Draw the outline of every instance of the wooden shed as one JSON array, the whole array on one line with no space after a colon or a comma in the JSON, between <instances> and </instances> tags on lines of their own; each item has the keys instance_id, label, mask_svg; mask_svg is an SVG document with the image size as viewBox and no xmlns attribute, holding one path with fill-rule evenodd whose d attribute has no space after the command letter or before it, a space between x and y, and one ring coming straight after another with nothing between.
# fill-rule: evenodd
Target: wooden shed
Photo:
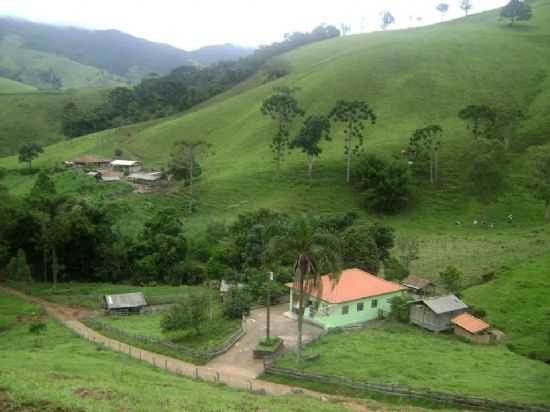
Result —
<instances>
[{"instance_id":1,"label":"wooden shed","mask_svg":"<svg viewBox=\"0 0 550 412\"><path fill-rule=\"evenodd\" d=\"M147 305L147 304L143 293L140 292L134 293L111 295L105 295L103 298L103 306L106 311L112 314L140 314Z\"/></svg>"},{"instance_id":2,"label":"wooden shed","mask_svg":"<svg viewBox=\"0 0 550 412\"><path fill-rule=\"evenodd\" d=\"M410 322L426 329L436 332L450 330L454 327L451 322L452 319L468 310L468 306L453 294L447 296L428 298L421 300L411 305L410 310Z\"/></svg>"},{"instance_id":3,"label":"wooden shed","mask_svg":"<svg viewBox=\"0 0 550 412\"><path fill-rule=\"evenodd\" d=\"M407 288L408 292L412 295L420 297L429 297L435 295L435 284L431 280L419 277L414 275L410 275L400 283Z\"/></svg>"},{"instance_id":4,"label":"wooden shed","mask_svg":"<svg viewBox=\"0 0 550 412\"><path fill-rule=\"evenodd\" d=\"M489 324L482 320L468 313L464 313L452 319L451 322L453 325L455 335L459 336L471 342L482 344L489 344L498 342L503 338L504 334L500 331L491 328Z\"/></svg>"}]
</instances>

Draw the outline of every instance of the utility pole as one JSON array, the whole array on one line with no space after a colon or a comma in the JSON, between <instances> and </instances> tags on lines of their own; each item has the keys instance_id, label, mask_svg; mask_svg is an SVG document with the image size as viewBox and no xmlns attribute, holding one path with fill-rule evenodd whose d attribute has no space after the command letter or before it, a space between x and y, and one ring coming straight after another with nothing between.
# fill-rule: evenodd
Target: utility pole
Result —
<instances>
[{"instance_id":1,"label":"utility pole","mask_svg":"<svg viewBox=\"0 0 550 412\"><path fill-rule=\"evenodd\" d=\"M270 339L270 315L271 295L271 290L272 282L274 279L274 273L269 271L268 276L267 292L266 311L266 342L269 343Z\"/></svg>"}]
</instances>

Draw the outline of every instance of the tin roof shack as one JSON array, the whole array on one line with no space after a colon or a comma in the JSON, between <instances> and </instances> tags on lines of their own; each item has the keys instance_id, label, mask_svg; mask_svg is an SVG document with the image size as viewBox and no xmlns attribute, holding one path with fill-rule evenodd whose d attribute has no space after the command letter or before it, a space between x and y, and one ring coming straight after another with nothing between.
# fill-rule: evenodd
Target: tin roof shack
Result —
<instances>
[{"instance_id":1,"label":"tin roof shack","mask_svg":"<svg viewBox=\"0 0 550 412\"><path fill-rule=\"evenodd\" d=\"M428 298L421 300L411 305L410 312L410 322L424 328L436 332L451 330L453 326L451 322L452 319L468 310L468 306L453 294L447 296Z\"/></svg>"},{"instance_id":2,"label":"tin roof shack","mask_svg":"<svg viewBox=\"0 0 550 412\"><path fill-rule=\"evenodd\" d=\"M113 160L110 164L113 169L120 171L126 174L129 174L139 172L142 168L142 164L140 161L130 160Z\"/></svg>"},{"instance_id":3,"label":"tin roof shack","mask_svg":"<svg viewBox=\"0 0 550 412\"><path fill-rule=\"evenodd\" d=\"M67 163L72 163L75 167L94 168L102 168L110 166L111 160L97 157L96 156L86 155L73 160L73 161Z\"/></svg>"},{"instance_id":4,"label":"tin roof shack","mask_svg":"<svg viewBox=\"0 0 550 412\"><path fill-rule=\"evenodd\" d=\"M414 275L410 275L401 282L402 285L406 287L409 293L414 297L427 297L435 295L435 285L432 281Z\"/></svg>"},{"instance_id":5,"label":"tin roof shack","mask_svg":"<svg viewBox=\"0 0 550 412\"><path fill-rule=\"evenodd\" d=\"M134 173L129 175L128 178L129 181L139 184L151 185L157 183L161 180L161 172L150 172L146 173L142 172L140 173Z\"/></svg>"},{"instance_id":6,"label":"tin roof shack","mask_svg":"<svg viewBox=\"0 0 550 412\"><path fill-rule=\"evenodd\" d=\"M467 313L462 314L450 320L454 328L454 334L474 343L483 344L491 344L499 342L503 338L504 334L500 331L492 329L490 325L482 320L477 318L472 315Z\"/></svg>"},{"instance_id":7,"label":"tin roof shack","mask_svg":"<svg viewBox=\"0 0 550 412\"><path fill-rule=\"evenodd\" d=\"M107 170L99 170L95 176L99 183L100 182L112 182L121 181L123 174L120 172L113 171Z\"/></svg>"},{"instance_id":8,"label":"tin roof shack","mask_svg":"<svg viewBox=\"0 0 550 412\"><path fill-rule=\"evenodd\" d=\"M147 304L143 293L140 292L134 293L111 295L105 295L103 298L103 306L106 311L111 314L140 314L147 305Z\"/></svg>"}]
</instances>

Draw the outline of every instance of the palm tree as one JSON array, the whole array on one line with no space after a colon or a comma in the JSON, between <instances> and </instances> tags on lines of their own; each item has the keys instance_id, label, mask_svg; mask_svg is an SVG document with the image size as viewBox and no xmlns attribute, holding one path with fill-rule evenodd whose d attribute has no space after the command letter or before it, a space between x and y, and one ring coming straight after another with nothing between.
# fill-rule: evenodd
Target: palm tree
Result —
<instances>
[{"instance_id":1,"label":"palm tree","mask_svg":"<svg viewBox=\"0 0 550 412\"><path fill-rule=\"evenodd\" d=\"M336 283L340 274L340 243L338 238L322 230L317 219L305 214L290 220L283 233L272 238L269 245L270 254L291 257L294 261L294 278L295 290L298 290L298 334L297 338L298 362L302 361L302 340L304 305L304 297L306 293L316 291L321 294L321 276L328 272Z\"/></svg>"}]
</instances>

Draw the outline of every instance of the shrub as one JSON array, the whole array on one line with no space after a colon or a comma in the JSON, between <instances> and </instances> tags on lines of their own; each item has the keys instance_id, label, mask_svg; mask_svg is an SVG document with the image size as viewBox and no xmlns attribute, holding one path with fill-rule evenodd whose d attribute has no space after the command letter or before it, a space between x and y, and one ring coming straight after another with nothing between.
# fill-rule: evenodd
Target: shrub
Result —
<instances>
[{"instance_id":1,"label":"shrub","mask_svg":"<svg viewBox=\"0 0 550 412\"><path fill-rule=\"evenodd\" d=\"M400 281L406 278L409 274L409 272L396 258L390 257L384 261L384 275L385 279L393 281Z\"/></svg>"},{"instance_id":2,"label":"shrub","mask_svg":"<svg viewBox=\"0 0 550 412\"><path fill-rule=\"evenodd\" d=\"M402 297L398 296L393 298L390 302L391 306L391 317L396 320L400 322L407 323L410 317L410 312L409 305L411 301L409 298Z\"/></svg>"},{"instance_id":3,"label":"shrub","mask_svg":"<svg viewBox=\"0 0 550 412\"><path fill-rule=\"evenodd\" d=\"M358 268L376 274L379 270L379 251L376 243L368 227L362 226L352 226L345 231L342 238L342 259L345 267Z\"/></svg>"},{"instance_id":4,"label":"shrub","mask_svg":"<svg viewBox=\"0 0 550 412\"><path fill-rule=\"evenodd\" d=\"M224 303L223 308L223 316L228 319L241 319L244 315L248 315L250 312L252 300L251 294L245 289L234 287L229 293L227 298Z\"/></svg>"},{"instance_id":5,"label":"shrub","mask_svg":"<svg viewBox=\"0 0 550 412\"><path fill-rule=\"evenodd\" d=\"M161 328L164 333L180 332L194 336L201 334L202 328L206 322L207 318L207 311L206 298L201 294L194 294L186 298L182 301L170 308L163 317L161 321Z\"/></svg>"},{"instance_id":6,"label":"shrub","mask_svg":"<svg viewBox=\"0 0 550 412\"><path fill-rule=\"evenodd\" d=\"M459 270L452 266L448 266L444 271L439 274L442 284L446 290L450 292L455 294L459 292L461 288L463 275Z\"/></svg>"},{"instance_id":7,"label":"shrub","mask_svg":"<svg viewBox=\"0 0 550 412\"><path fill-rule=\"evenodd\" d=\"M25 252L21 249L19 249L16 256L13 256L10 260L6 268L8 276L11 280L24 281L28 281L32 280L30 268L28 264Z\"/></svg>"}]
</instances>

